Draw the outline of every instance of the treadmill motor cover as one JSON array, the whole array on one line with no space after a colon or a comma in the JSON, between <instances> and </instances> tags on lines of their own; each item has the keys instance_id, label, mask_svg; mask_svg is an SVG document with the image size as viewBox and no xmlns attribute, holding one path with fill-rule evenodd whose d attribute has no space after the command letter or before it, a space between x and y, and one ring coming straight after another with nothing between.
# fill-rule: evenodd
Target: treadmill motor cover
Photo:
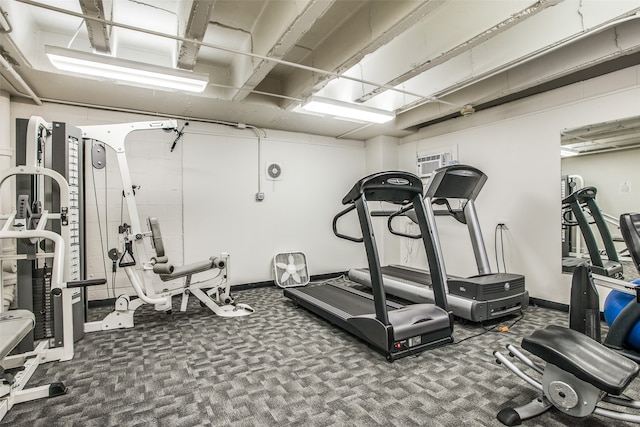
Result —
<instances>
[{"instance_id":1,"label":"treadmill motor cover","mask_svg":"<svg viewBox=\"0 0 640 427\"><path fill-rule=\"evenodd\" d=\"M483 301L506 297L521 294L525 291L525 280L524 276L518 274L502 273L496 274L472 276L461 280L451 277L448 279L449 293L478 301Z\"/></svg>"}]
</instances>

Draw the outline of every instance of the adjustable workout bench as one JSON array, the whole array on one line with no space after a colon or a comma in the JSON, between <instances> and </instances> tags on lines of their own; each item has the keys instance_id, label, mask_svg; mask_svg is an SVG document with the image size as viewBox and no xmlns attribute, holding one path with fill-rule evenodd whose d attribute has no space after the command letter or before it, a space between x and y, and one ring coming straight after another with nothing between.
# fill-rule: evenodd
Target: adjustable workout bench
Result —
<instances>
[{"instance_id":1,"label":"adjustable workout bench","mask_svg":"<svg viewBox=\"0 0 640 427\"><path fill-rule=\"evenodd\" d=\"M505 408L496 415L499 421L508 426L519 425L523 420L537 416L554 406L566 414L576 417L585 417L593 413L615 419L629 422L640 423L640 415L621 412L596 406L601 401L629 408L640 408L640 402L621 396L625 389L640 371L640 367L634 362L581 333L567 328L553 325L537 331L522 340L522 348L547 362L545 367L539 366L511 345L507 345L510 356L515 356L527 366L543 376L541 382L533 378L518 368L504 355L497 351L493 353L498 363L502 364L526 382L544 394L527 404L517 408Z\"/></svg>"},{"instance_id":2,"label":"adjustable workout bench","mask_svg":"<svg viewBox=\"0 0 640 427\"><path fill-rule=\"evenodd\" d=\"M0 382L0 420L2 420L9 410L16 404L42 398L58 396L66 393L67 389L62 383L52 383L47 385L25 389L24 388L28 381L35 371L39 364L39 358L37 354L7 356L35 326L35 315L27 310L13 310L0 314Z\"/></svg>"},{"instance_id":3,"label":"adjustable workout bench","mask_svg":"<svg viewBox=\"0 0 640 427\"><path fill-rule=\"evenodd\" d=\"M192 263L182 266L176 266L170 264L165 252L158 219L150 216L147 220L151 234L152 244L157 255L151 259L153 266L153 272L157 274L163 282L177 279L184 278L182 290L178 290L182 295L181 311L186 311L189 295L192 294L198 298L202 306L206 306L219 316L224 317L238 317L248 315L254 312L253 308L245 304L236 303L230 293L230 286L226 279L226 259L218 257L211 257L207 260ZM201 273L213 269L225 270L224 285L211 287L207 292L203 291L204 285L207 281L192 284L192 276L197 273Z\"/></svg>"}]
</instances>

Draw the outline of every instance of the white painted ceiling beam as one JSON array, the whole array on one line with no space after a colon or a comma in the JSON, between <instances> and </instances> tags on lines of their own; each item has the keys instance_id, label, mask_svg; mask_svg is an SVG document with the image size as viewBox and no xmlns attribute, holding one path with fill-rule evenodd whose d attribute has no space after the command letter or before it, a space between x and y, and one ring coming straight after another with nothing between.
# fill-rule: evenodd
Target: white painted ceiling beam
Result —
<instances>
[{"instance_id":1,"label":"white painted ceiling beam","mask_svg":"<svg viewBox=\"0 0 640 427\"><path fill-rule=\"evenodd\" d=\"M512 26L475 45L444 62L425 70L420 74L402 83L397 88L408 92L422 95L426 97L441 97L508 69L590 31L594 31L612 21L636 12L640 2L616 1L606 2L609 7L603 7L601 0L566 0L519 21L518 25ZM364 105L392 110L402 109L413 102L423 102L423 100L400 93L388 91L371 99ZM359 93L375 90L373 86L360 84L344 80L331 82L324 91L329 96L335 96L335 93L349 94L356 100ZM437 17L433 14L424 23L428 25ZM474 99L468 99L464 104L473 103ZM447 22L452 22L450 16Z\"/></svg>"},{"instance_id":2,"label":"white painted ceiling beam","mask_svg":"<svg viewBox=\"0 0 640 427\"><path fill-rule=\"evenodd\" d=\"M92 48L96 52L104 54L110 54L111 52L109 34L109 30L105 24L94 20L85 19L85 23ZM87 16L105 19L110 19L110 16L105 15L104 5L102 0L79 0L80 6L83 13Z\"/></svg>"},{"instance_id":3,"label":"white painted ceiling beam","mask_svg":"<svg viewBox=\"0 0 640 427\"><path fill-rule=\"evenodd\" d=\"M180 17L188 17L184 24L184 37L194 41L182 41L180 44L177 62L177 67L186 70L193 70L196 63L200 46L198 42L202 42L208 26L210 17L215 5L215 0L192 0L191 2L185 1L181 2L182 11L177 15ZM185 10L188 6L188 12Z\"/></svg>"},{"instance_id":4,"label":"white painted ceiling beam","mask_svg":"<svg viewBox=\"0 0 640 427\"><path fill-rule=\"evenodd\" d=\"M300 39L331 6L335 0L299 0L297 1L278 1L269 3L256 23L252 32L253 45L254 53L273 58L282 59L295 45ZM236 91L232 98L235 101L241 101L276 67L276 63L265 59L259 59L238 56L232 63L232 77L231 86L240 87L244 89Z\"/></svg>"},{"instance_id":5,"label":"white painted ceiling beam","mask_svg":"<svg viewBox=\"0 0 640 427\"><path fill-rule=\"evenodd\" d=\"M344 21L336 24L336 28L315 46L308 46L310 53L302 62L327 71L336 72L342 72L352 67L360 61L367 55L377 50L431 13L443 4L445 0L432 0L423 2L410 2L406 1L398 2L336 2L336 8L342 8L358 6L356 10L345 11L343 15L350 13ZM283 90L285 95L301 98L307 97L319 90L331 80L334 76L314 74L303 70L293 70L287 75L286 84Z\"/></svg>"},{"instance_id":6,"label":"white painted ceiling beam","mask_svg":"<svg viewBox=\"0 0 640 427\"><path fill-rule=\"evenodd\" d=\"M420 22L375 52L367 56L358 65L344 74L355 76L366 72L365 80L383 82L390 86L396 86L476 46L554 4L561 0L540 2L535 0L497 2L448 2L437 10L426 20ZM357 100L362 103L384 90L375 87L371 92L361 94ZM464 25L452 26L451 23L463 19ZM446 33L448 37L441 37Z\"/></svg>"},{"instance_id":7,"label":"white painted ceiling beam","mask_svg":"<svg viewBox=\"0 0 640 427\"><path fill-rule=\"evenodd\" d=\"M517 66L479 82L460 91L454 91L442 99L461 105L471 101L477 105L530 89L586 68L597 65L614 58L640 52L640 18L623 23L583 39ZM398 125L404 128L413 126L459 111L458 107L441 104L425 104L404 112L397 117Z\"/></svg>"}]
</instances>

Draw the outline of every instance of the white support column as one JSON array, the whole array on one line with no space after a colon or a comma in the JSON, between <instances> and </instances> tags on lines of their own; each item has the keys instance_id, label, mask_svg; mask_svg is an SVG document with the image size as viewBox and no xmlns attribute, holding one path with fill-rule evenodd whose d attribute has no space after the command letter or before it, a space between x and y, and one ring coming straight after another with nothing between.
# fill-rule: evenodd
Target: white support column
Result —
<instances>
[{"instance_id":1,"label":"white support column","mask_svg":"<svg viewBox=\"0 0 640 427\"><path fill-rule=\"evenodd\" d=\"M14 154L13 144L11 140L10 96L8 92L0 91L0 172L13 166ZM15 291L15 280L9 277L11 266L9 262L0 266L0 299L0 312L4 311L12 299ZM12 195L14 192L14 183L11 183L0 190L0 214L7 214L12 211L13 202ZM13 252L15 247L15 242L0 240L0 255Z\"/></svg>"}]
</instances>

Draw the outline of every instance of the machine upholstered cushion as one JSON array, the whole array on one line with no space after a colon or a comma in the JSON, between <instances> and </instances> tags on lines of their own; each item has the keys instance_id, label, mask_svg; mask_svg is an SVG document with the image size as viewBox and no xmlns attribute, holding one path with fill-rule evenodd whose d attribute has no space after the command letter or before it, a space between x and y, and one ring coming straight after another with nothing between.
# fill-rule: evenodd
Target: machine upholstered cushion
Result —
<instances>
[{"instance_id":1,"label":"machine upholstered cushion","mask_svg":"<svg viewBox=\"0 0 640 427\"><path fill-rule=\"evenodd\" d=\"M173 271L169 274L160 274L161 280L166 281L184 277L185 276L209 270L214 267L214 259L213 257L205 261L196 262L182 266L173 266Z\"/></svg>"},{"instance_id":2,"label":"machine upholstered cushion","mask_svg":"<svg viewBox=\"0 0 640 427\"><path fill-rule=\"evenodd\" d=\"M15 347L35 326L35 317L33 313L27 310L11 310L11 311L0 313L0 360L9 354Z\"/></svg>"},{"instance_id":3,"label":"machine upholstered cushion","mask_svg":"<svg viewBox=\"0 0 640 427\"><path fill-rule=\"evenodd\" d=\"M552 325L544 329L535 331L532 335L523 339L521 347L547 362L560 368L612 395L620 395L630 382L638 375L640 368L636 363L612 350L598 342L576 331L563 327Z\"/></svg>"}]
</instances>

